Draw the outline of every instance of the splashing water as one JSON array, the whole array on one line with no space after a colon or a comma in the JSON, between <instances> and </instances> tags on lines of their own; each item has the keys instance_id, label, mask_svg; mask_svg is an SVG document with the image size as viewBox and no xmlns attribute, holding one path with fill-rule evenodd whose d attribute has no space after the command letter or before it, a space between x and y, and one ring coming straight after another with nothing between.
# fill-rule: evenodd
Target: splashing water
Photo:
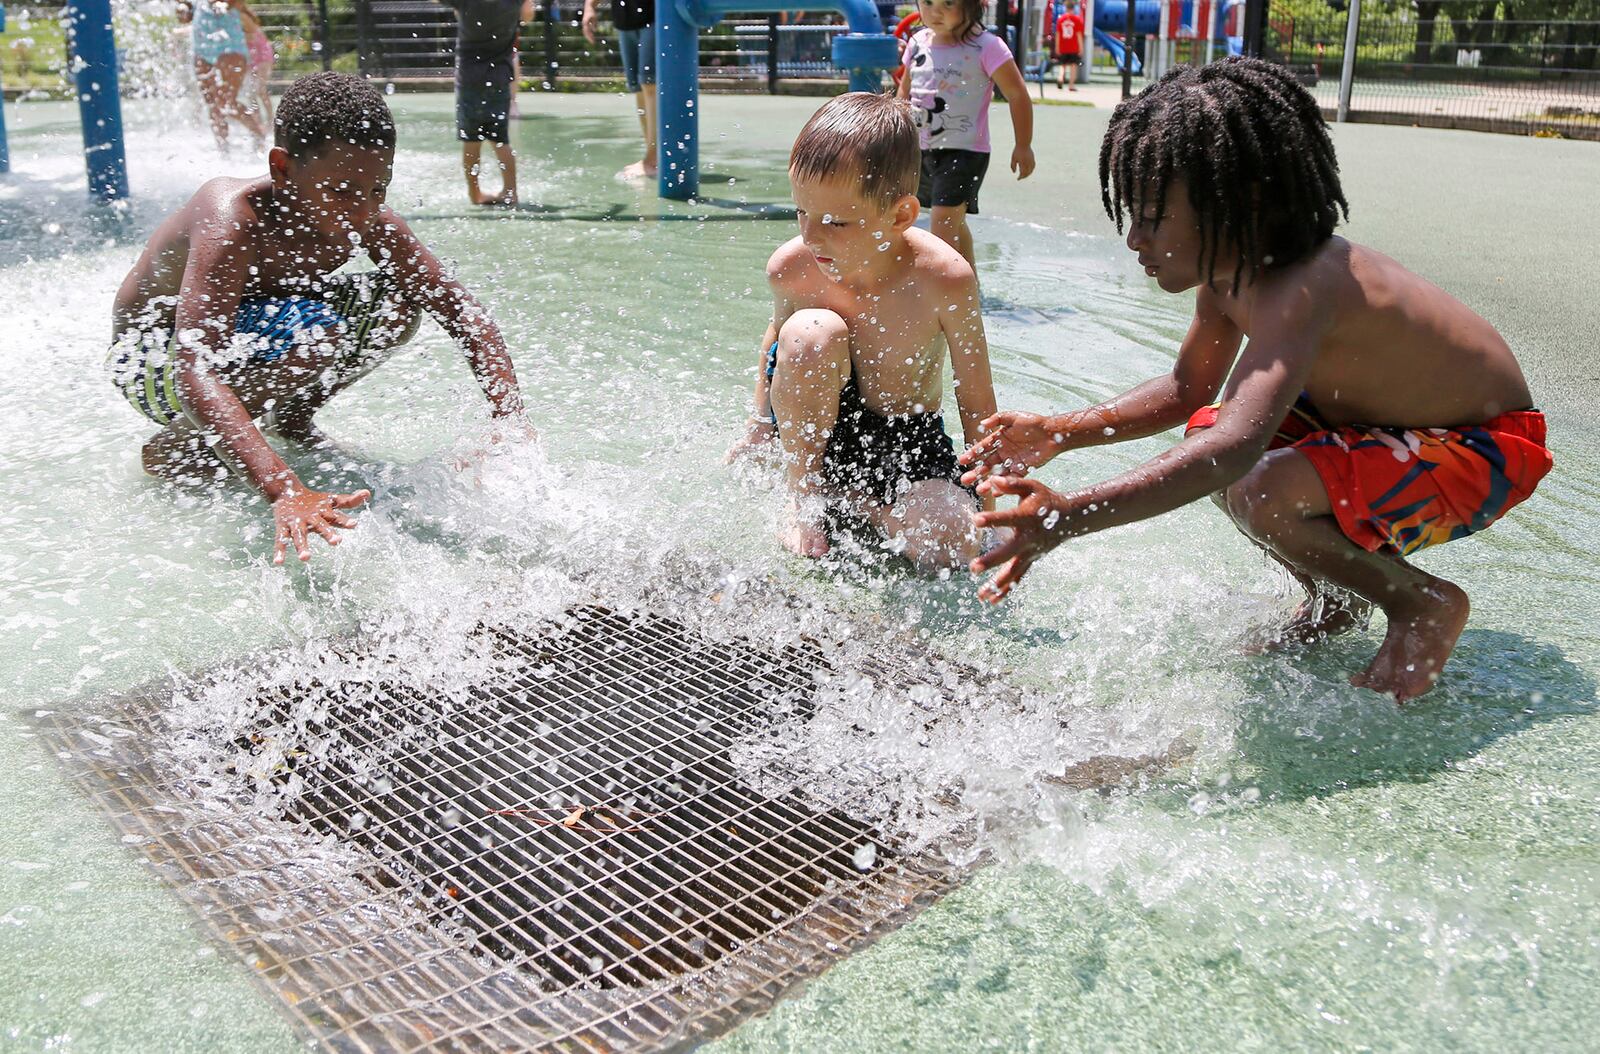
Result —
<instances>
[{"instance_id":1,"label":"splashing water","mask_svg":"<svg viewBox=\"0 0 1600 1054\"><path fill-rule=\"evenodd\" d=\"M19 642L0 662L12 698L25 706L72 707L147 680L272 650L276 664L182 687L172 702L198 765L227 766L222 746L251 721L244 702L264 684L376 676L326 643L352 631L386 643L386 662L449 701L489 670L470 633L481 618L540 620L579 600L690 613L696 630L780 644L825 639L837 670L865 670L871 656L900 655L922 688L903 693L862 673L829 688L808 720L776 714L777 734L741 746L746 770L779 765L919 844L997 863L913 928L827 975L807 996L729 1040L730 1047L864 1049L893 1034L920 1050L1024 1045L1029 1036L1121 1034L1178 1048L1316 1035L1330 1045L1427 1043L1449 1021L1470 1045L1515 1035L1557 1049L1587 1021L1600 919L1592 868L1560 864L1538 847L1593 845L1595 639L1586 624L1528 615L1577 587L1599 534L1582 482L1546 484L1576 520L1563 548L1518 516L1430 565L1483 586L1474 621L1445 685L1425 705L1401 712L1342 683L1376 643L1371 631L1304 658L1246 659L1236 648L1248 628L1287 609L1290 586L1207 506L1084 540L1054 554L1004 608L985 609L964 572L927 579L848 547L821 569L782 557L772 539L782 502L767 476L724 472L766 316L758 282L767 254L793 227L675 205L659 220L655 202L610 182L637 129L580 113L550 123L523 157L523 198L542 207L492 219L463 205L446 99L394 96L402 127L393 200L502 322L542 437L457 472L451 462L483 444L483 402L454 348L435 326L318 418L340 449L289 452L295 470L326 485L371 486L376 496L337 550L318 546L310 566L272 569L265 508L234 483L178 490L142 478L136 452L150 431L101 377L112 293L153 224L208 175L257 173L259 158L220 157L180 96L128 104L134 201L112 218L84 213L72 110L44 103L11 111L17 180L0 185L0 301L24 307L0 338L9 374L0 384L0 471L18 484L0 518L0 625ZM148 1047L177 1018L195 1048L289 1049L293 1041L224 966L198 957L179 910L129 865L8 713L0 724L8 796L0 921L22 963L5 1016L43 1044L70 1009L111 1042ZM1156 296L1109 240L975 219L1000 404L1034 411L1082 405L1167 369L1187 322L1181 301ZM1106 796L1078 791L1064 775L1090 758L1164 755L1175 761ZM1162 448L1161 439L1074 453L1043 475L1061 486L1111 475ZM782 201L783 144L753 145L752 199ZM318 716L306 710L250 760L261 788ZM159 980L114 982L129 946ZM1593 445L1571 447L1575 481L1595 477ZM1555 755L1591 761L1587 777L1544 764ZM169 92L150 60L151 96Z\"/></svg>"}]
</instances>

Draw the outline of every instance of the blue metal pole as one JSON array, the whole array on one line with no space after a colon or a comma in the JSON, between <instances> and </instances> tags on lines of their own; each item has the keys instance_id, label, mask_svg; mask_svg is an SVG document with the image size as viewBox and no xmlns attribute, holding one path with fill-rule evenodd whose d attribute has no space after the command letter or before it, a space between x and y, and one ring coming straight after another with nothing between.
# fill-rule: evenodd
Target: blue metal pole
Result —
<instances>
[{"instance_id":1,"label":"blue metal pole","mask_svg":"<svg viewBox=\"0 0 1600 1054\"><path fill-rule=\"evenodd\" d=\"M829 10L843 13L851 32L835 38L833 45L834 66L849 70L851 91L879 91L884 71L898 65L900 50L897 40L882 31L882 21L872 0L656 0L658 120L660 129L659 192L662 197L685 200L698 195L698 33L731 12L751 12Z\"/></svg>"},{"instance_id":2,"label":"blue metal pole","mask_svg":"<svg viewBox=\"0 0 1600 1054\"><path fill-rule=\"evenodd\" d=\"M127 198L128 188L114 36L110 0L74 0L67 10L69 41L74 60L89 192L93 196L105 201Z\"/></svg>"},{"instance_id":3,"label":"blue metal pole","mask_svg":"<svg viewBox=\"0 0 1600 1054\"><path fill-rule=\"evenodd\" d=\"M10 171L9 153L4 114L4 105L3 84L0 84L0 175ZM0 3L0 34L5 31L5 6Z\"/></svg>"},{"instance_id":4,"label":"blue metal pole","mask_svg":"<svg viewBox=\"0 0 1600 1054\"><path fill-rule=\"evenodd\" d=\"M659 126L658 191L661 197L678 200L688 200L698 195L698 84L699 28L673 0L656 0L656 60L658 119Z\"/></svg>"}]
</instances>

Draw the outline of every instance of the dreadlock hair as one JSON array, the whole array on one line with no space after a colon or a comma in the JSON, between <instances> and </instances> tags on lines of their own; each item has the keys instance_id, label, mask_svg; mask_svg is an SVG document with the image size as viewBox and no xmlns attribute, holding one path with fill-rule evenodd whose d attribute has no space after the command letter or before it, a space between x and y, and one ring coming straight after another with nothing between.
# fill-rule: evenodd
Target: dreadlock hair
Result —
<instances>
[{"instance_id":1,"label":"dreadlock hair","mask_svg":"<svg viewBox=\"0 0 1600 1054\"><path fill-rule=\"evenodd\" d=\"M1227 57L1201 67L1178 66L1115 109L1101 148L1099 168L1103 207L1122 233L1126 214L1133 223L1153 204L1159 221L1172 180L1181 177L1201 224L1200 270L1212 281L1220 248L1226 245L1239 251L1239 263L1232 278L1234 295L1247 271L1252 280L1265 270L1298 262L1331 236L1341 216L1349 219L1333 146L1316 100L1284 67L1255 58Z\"/></svg>"},{"instance_id":2,"label":"dreadlock hair","mask_svg":"<svg viewBox=\"0 0 1600 1054\"><path fill-rule=\"evenodd\" d=\"M274 124L274 143L298 161L311 156L327 144L337 142L373 149L394 149L396 135L393 118L382 93L370 82L358 76L334 72L319 72L296 80L284 94L277 109Z\"/></svg>"}]
</instances>

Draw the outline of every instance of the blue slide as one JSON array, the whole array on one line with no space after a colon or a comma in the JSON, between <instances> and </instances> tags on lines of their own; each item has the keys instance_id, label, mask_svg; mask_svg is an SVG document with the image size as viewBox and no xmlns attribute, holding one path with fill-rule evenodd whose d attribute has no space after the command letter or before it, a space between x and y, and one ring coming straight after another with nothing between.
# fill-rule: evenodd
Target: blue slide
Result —
<instances>
[{"instance_id":1,"label":"blue slide","mask_svg":"<svg viewBox=\"0 0 1600 1054\"><path fill-rule=\"evenodd\" d=\"M1112 56L1118 70L1122 70L1125 60L1126 49L1122 40L1101 29L1097 28L1093 31L1096 43ZM1137 75L1142 73L1142 63L1137 54L1132 57L1133 64L1131 72Z\"/></svg>"}]
</instances>

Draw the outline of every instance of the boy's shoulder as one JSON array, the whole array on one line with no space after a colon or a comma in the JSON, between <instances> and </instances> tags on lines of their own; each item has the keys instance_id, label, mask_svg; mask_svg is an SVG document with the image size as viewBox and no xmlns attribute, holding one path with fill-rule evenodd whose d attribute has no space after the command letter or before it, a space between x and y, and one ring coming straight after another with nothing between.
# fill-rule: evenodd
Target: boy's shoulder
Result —
<instances>
[{"instance_id":1,"label":"boy's shoulder","mask_svg":"<svg viewBox=\"0 0 1600 1054\"><path fill-rule=\"evenodd\" d=\"M270 180L254 180L231 177L215 177L202 184L190 198L181 212L191 228L198 225L231 227L241 231L258 226L263 222L256 204L259 194L270 187Z\"/></svg>"},{"instance_id":2,"label":"boy's shoulder","mask_svg":"<svg viewBox=\"0 0 1600 1054\"><path fill-rule=\"evenodd\" d=\"M909 251L907 260L909 269L921 280L944 286L960 288L977 283L974 269L957 250L942 239L928 231L913 227L906 231L904 237Z\"/></svg>"}]
</instances>

